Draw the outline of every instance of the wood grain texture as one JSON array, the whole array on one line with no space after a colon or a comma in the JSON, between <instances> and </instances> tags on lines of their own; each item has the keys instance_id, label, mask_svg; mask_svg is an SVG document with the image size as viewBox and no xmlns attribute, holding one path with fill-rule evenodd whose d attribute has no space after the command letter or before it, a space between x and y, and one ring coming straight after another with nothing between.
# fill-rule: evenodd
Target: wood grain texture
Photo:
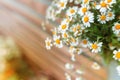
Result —
<instances>
[{"instance_id":1,"label":"wood grain texture","mask_svg":"<svg viewBox=\"0 0 120 80\"><path fill-rule=\"evenodd\" d=\"M65 80L64 73L65 72L67 72L74 76L74 77L77 76L77 75L68 71L64 68L64 64L67 62L70 62L70 56L67 50L67 47L61 48L63 49L58 49L54 47L52 50L48 51L45 48L44 40L45 40L47 36L50 36L50 33L49 35L51 29L54 24L48 24L46 25L47 31L44 31L41 25L45 20L43 15L45 15L45 11L47 7L47 4L41 4L43 3L39 1L39 3L32 0L1 0L0 3L0 9L1 7L0 16L0 29L1 33L7 36L11 36L25 53L24 55L28 57L32 62L44 70L47 71L53 75L58 79L56 80ZM76 67L80 67L82 66L85 71L85 74L82 76L87 80L91 79L94 80L106 80L106 72L103 66L99 71L92 70L90 66L93 62L83 55L82 55L78 57L77 58ZM95 56L93 55L92 55L87 51L88 56ZM38 5L36 10L35 4L36 5L40 4ZM34 1L34 4L32 3L29 1ZM97 57L95 58L99 60L99 57Z\"/></svg>"}]
</instances>

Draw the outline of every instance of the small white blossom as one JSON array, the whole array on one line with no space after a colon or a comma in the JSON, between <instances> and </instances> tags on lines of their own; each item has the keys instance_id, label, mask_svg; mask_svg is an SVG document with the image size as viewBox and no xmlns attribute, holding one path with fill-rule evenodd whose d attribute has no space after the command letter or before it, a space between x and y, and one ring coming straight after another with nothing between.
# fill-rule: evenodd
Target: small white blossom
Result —
<instances>
[{"instance_id":1,"label":"small white blossom","mask_svg":"<svg viewBox=\"0 0 120 80\"><path fill-rule=\"evenodd\" d=\"M100 10L101 13L106 13L107 9L110 9L108 4L104 1L101 1L99 5L96 5L96 8Z\"/></svg>"},{"instance_id":2,"label":"small white blossom","mask_svg":"<svg viewBox=\"0 0 120 80\"><path fill-rule=\"evenodd\" d=\"M71 16L75 15L78 9L78 7L72 7L67 10L67 15L70 16Z\"/></svg>"},{"instance_id":3,"label":"small white blossom","mask_svg":"<svg viewBox=\"0 0 120 80\"><path fill-rule=\"evenodd\" d=\"M118 35L119 33L120 35L120 23L115 23L112 29L114 33Z\"/></svg>"},{"instance_id":4,"label":"small white blossom","mask_svg":"<svg viewBox=\"0 0 120 80\"><path fill-rule=\"evenodd\" d=\"M60 40L60 36L54 36L54 40L53 38L54 42L54 45L59 48L62 48L63 46L62 40Z\"/></svg>"},{"instance_id":5,"label":"small white blossom","mask_svg":"<svg viewBox=\"0 0 120 80\"><path fill-rule=\"evenodd\" d=\"M94 18L93 13L89 12L88 12L83 16L82 20L85 27L90 27L90 23L93 23L94 22Z\"/></svg>"},{"instance_id":6,"label":"small white blossom","mask_svg":"<svg viewBox=\"0 0 120 80\"><path fill-rule=\"evenodd\" d=\"M108 16L106 14L102 13L101 15L98 15L98 20L101 24L105 24L106 22L107 20L108 22Z\"/></svg>"},{"instance_id":7,"label":"small white blossom","mask_svg":"<svg viewBox=\"0 0 120 80\"><path fill-rule=\"evenodd\" d=\"M91 49L93 53L97 53L101 51L102 43L103 42L98 42L100 43L94 42L96 43L90 43L90 49Z\"/></svg>"},{"instance_id":8,"label":"small white blossom","mask_svg":"<svg viewBox=\"0 0 120 80\"><path fill-rule=\"evenodd\" d=\"M115 50L113 52L114 56L113 57L114 59L120 61L120 49L117 50L119 51Z\"/></svg>"},{"instance_id":9,"label":"small white blossom","mask_svg":"<svg viewBox=\"0 0 120 80\"><path fill-rule=\"evenodd\" d=\"M47 49L51 49L52 45L53 47L51 39L47 38L45 41L46 47Z\"/></svg>"}]
</instances>

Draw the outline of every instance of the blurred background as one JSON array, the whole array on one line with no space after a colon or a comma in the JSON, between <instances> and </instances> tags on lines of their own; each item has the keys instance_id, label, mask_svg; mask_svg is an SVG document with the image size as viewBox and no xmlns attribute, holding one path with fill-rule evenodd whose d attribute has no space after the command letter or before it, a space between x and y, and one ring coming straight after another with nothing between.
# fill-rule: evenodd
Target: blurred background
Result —
<instances>
[{"instance_id":1,"label":"blurred background","mask_svg":"<svg viewBox=\"0 0 120 80\"><path fill-rule=\"evenodd\" d=\"M5 53L4 49L8 50L10 55L7 55L8 57L13 56L12 58L7 58L4 63L2 62L4 61L0 61L0 64L4 65L0 65L0 68L5 68L5 72L4 70L0 71L0 80L65 80L65 72L69 73L74 77L78 76L77 75L71 71L66 70L64 66L66 62L70 62L70 56L66 46L65 48L60 49L54 48L50 51L46 50L45 45L44 43L47 36L51 36L51 30L55 25L56 27L56 23L49 23L45 24L45 16L47 7L49 6L52 0L0 0L0 35L1 37L2 43L5 43L5 45L9 45L9 47L13 47L12 51L17 50L12 45L6 43L7 40L12 40L14 44L19 50L18 50L20 55L22 55L18 57L14 56L16 54L11 54L9 49L5 47L3 47L0 51L0 55ZM101 58L97 55L91 54L88 50L84 50L85 54L77 57L77 61L75 64L77 68L81 68L84 70L84 74L81 76L86 80L106 80L106 71L101 62ZM98 62L100 64L101 68L98 70L94 70L90 67L94 62ZM19 53L14 52L17 54Z\"/></svg>"}]
</instances>

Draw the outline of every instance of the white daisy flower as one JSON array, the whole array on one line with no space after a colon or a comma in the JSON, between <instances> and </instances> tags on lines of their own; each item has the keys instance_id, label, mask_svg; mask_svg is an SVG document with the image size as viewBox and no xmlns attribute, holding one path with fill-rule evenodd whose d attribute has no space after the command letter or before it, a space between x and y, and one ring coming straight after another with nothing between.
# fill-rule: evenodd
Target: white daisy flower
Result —
<instances>
[{"instance_id":1,"label":"white daisy flower","mask_svg":"<svg viewBox=\"0 0 120 80\"><path fill-rule=\"evenodd\" d=\"M67 15L70 16L71 16L75 15L78 9L78 7L72 7L67 10Z\"/></svg>"},{"instance_id":2,"label":"white daisy flower","mask_svg":"<svg viewBox=\"0 0 120 80\"><path fill-rule=\"evenodd\" d=\"M82 4L87 5L89 4L90 0L82 0Z\"/></svg>"},{"instance_id":3,"label":"white daisy flower","mask_svg":"<svg viewBox=\"0 0 120 80\"><path fill-rule=\"evenodd\" d=\"M96 5L96 9L99 9L101 13L106 13L107 9L110 9L108 4L104 1L101 1L99 5Z\"/></svg>"},{"instance_id":4,"label":"white daisy flower","mask_svg":"<svg viewBox=\"0 0 120 80\"><path fill-rule=\"evenodd\" d=\"M60 36L54 36L53 41L54 39L54 45L59 48L62 48L63 46L63 44L61 40L60 41Z\"/></svg>"},{"instance_id":5,"label":"white daisy flower","mask_svg":"<svg viewBox=\"0 0 120 80\"><path fill-rule=\"evenodd\" d=\"M98 20L101 24L105 24L107 22L105 21L109 21L108 20L107 14L106 16L103 12L101 15L98 15Z\"/></svg>"},{"instance_id":6,"label":"white daisy flower","mask_svg":"<svg viewBox=\"0 0 120 80\"><path fill-rule=\"evenodd\" d=\"M74 69L74 65L69 63L66 63L65 66L65 68L70 70Z\"/></svg>"},{"instance_id":7,"label":"white daisy flower","mask_svg":"<svg viewBox=\"0 0 120 80\"><path fill-rule=\"evenodd\" d=\"M111 5L117 2L115 1L117 0L105 0L105 2Z\"/></svg>"},{"instance_id":8,"label":"white daisy flower","mask_svg":"<svg viewBox=\"0 0 120 80\"><path fill-rule=\"evenodd\" d=\"M81 46L85 48L89 47L88 46L88 40L87 39L83 39L81 43Z\"/></svg>"},{"instance_id":9,"label":"white daisy flower","mask_svg":"<svg viewBox=\"0 0 120 80\"><path fill-rule=\"evenodd\" d=\"M67 2L67 0L59 0L57 4L55 4L59 7L58 8L62 10L66 8Z\"/></svg>"},{"instance_id":10,"label":"white daisy flower","mask_svg":"<svg viewBox=\"0 0 120 80\"><path fill-rule=\"evenodd\" d=\"M85 26L86 27L90 27L90 23L93 23L94 22L94 18L93 13L89 12L87 12L83 17L82 19L83 23Z\"/></svg>"},{"instance_id":11,"label":"white daisy flower","mask_svg":"<svg viewBox=\"0 0 120 80\"><path fill-rule=\"evenodd\" d=\"M86 11L87 13L89 9L89 6L85 5L82 5L82 6L78 12L81 16L85 15Z\"/></svg>"},{"instance_id":12,"label":"white daisy flower","mask_svg":"<svg viewBox=\"0 0 120 80\"><path fill-rule=\"evenodd\" d=\"M102 43L103 42L98 42L100 43L94 42L96 43L90 43L90 49L91 49L93 53L97 53L101 51Z\"/></svg>"},{"instance_id":13,"label":"white daisy flower","mask_svg":"<svg viewBox=\"0 0 120 80\"><path fill-rule=\"evenodd\" d=\"M115 19L115 14L112 12L108 12L107 15L108 20L112 20Z\"/></svg>"},{"instance_id":14,"label":"white daisy flower","mask_svg":"<svg viewBox=\"0 0 120 80\"><path fill-rule=\"evenodd\" d=\"M114 50L113 53L114 54L113 58L116 60L120 61L120 49L116 50Z\"/></svg>"},{"instance_id":15,"label":"white daisy flower","mask_svg":"<svg viewBox=\"0 0 120 80\"><path fill-rule=\"evenodd\" d=\"M99 70L101 68L99 64L95 62L92 64L92 68L96 70Z\"/></svg>"},{"instance_id":16,"label":"white daisy flower","mask_svg":"<svg viewBox=\"0 0 120 80\"><path fill-rule=\"evenodd\" d=\"M59 25L59 30L61 33L66 31L68 29L68 25L64 19L61 23L60 27Z\"/></svg>"},{"instance_id":17,"label":"white daisy flower","mask_svg":"<svg viewBox=\"0 0 120 80\"><path fill-rule=\"evenodd\" d=\"M47 38L45 41L46 47L47 49L51 49L52 45L53 47L51 39Z\"/></svg>"},{"instance_id":18,"label":"white daisy flower","mask_svg":"<svg viewBox=\"0 0 120 80\"><path fill-rule=\"evenodd\" d=\"M114 33L118 35L119 33L120 35L120 23L115 23L112 29Z\"/></svg>"}]
</instances>

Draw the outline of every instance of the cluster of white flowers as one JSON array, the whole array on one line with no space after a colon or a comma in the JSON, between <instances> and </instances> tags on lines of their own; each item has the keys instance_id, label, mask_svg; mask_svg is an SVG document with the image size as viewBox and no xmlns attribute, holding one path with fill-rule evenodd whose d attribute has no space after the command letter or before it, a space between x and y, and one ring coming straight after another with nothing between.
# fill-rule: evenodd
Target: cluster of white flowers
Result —
<instances>
[{"instance_id":1,"label":"cluster of white flowers","mask_svg":"<svg viewBox=\"0 0 120 80\"><path fill-rule=\"evenodd\" d=\"M105 45L104 45L106 41L99 40L101 39L101 35L98 37L95 38L97 39L92 41L92 40L84 34L87 33L87 35L89 35L88 30L89 32L91 27L91 31L95 31L94 30L94 27L97 27L99 24L99 27L102 27L111 28L111 31L113 35L115 35L118 39L119 41L120 37L120 17L119 20L113 23L110 22L116 19L116 15L114 10L112 9L114 4L118 3L117 2L116 0L100 0L96 1L92 0L55 0L54 2L53 0L52 6L49 7L47 13L47 19L56 20L58 15L62 16L60 25L53 30L52 29L53 35L53 40L48 38L47 38L45 42L46 44L46 48L49 49L54 45L59 48L63 48L63 44L69 46L69 51L71 54L71 59L72 61L76 61L75 56L76 54L74 53L81 54L82 52L82 48L88 48L90 49L92 53L101 53ZM115 58L115 60L119 60L120 62L120 51L119 47L117 47L109 45L110 50L115 50L113 51L114 55L113 58ZM97 63L93 63L95 64L91 67L98 69L100 68ZM67 64L66 67L73 68L73 66ZM112 24L107 27L107 23L111 23ZM71 80L69 75L68 80ZM75 80L81 80L79 78ZM119 49L118 51L114 49ZM93 35L96 35L95 32ZM102 29L103 28L99 29L102 30ZM93 38L95 36L91 37ZM106 29L109 30L110 30L110 29ZM100 32L103 33L105 32ZM108 32L107 35L109 34ZM68 74L66 74L67 75L68 77ZM92 29L93 27L93 30Z\"/></svg>"}]
</instances>

